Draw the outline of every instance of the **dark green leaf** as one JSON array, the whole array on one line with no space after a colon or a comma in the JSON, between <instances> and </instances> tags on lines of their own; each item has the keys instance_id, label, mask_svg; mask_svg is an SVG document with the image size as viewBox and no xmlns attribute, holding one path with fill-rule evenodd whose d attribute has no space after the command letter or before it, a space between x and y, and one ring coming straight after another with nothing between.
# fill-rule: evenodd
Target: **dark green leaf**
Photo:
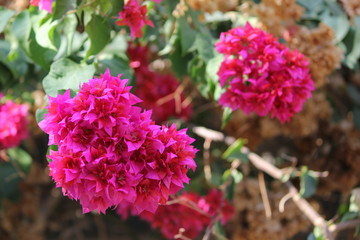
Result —
<instances>
[{"instance_id":1,"label":"dark green leaf","mask_svg":"<svg viewBox=\"0 0 360 240\"><path fill-rule=\"evenodd\" d=\"M15 198L19 193L19 184L20 180L21 180L17 171L15 167L9 162L0 162L0 198L4 197L11 198Z\"/></svg>"},{"instance_id":2,"label":"dark green leaf","mask_svg":"<svg viewBox=\"0 0 360 240\"><path fill-rule=\"evenodd\" d=\"M178 18L179 30L179 35L181 43L182 54L185 55L191 48L194 44L194 43L196 36L196 31L192 29L186 19L186 16L181 16L183 17Z\"/></svg>"},{"instance_id":3,"label":"dark green leaf","mask_svg":"<svg viewBox=\"0 0 360 240\"><path fill-rule=\"evenodd\" d=\"M100 52L106 45L109 42L110 38L110 25L108 19L98 15L92 15L91 19L87 25L86 24L85 30L87 33L89 37L91 43L90 48L87 53L85 59Z\"/></svg>"},{"instance_id":4,"label":"dark green leaf","mask_svg":"<svg viewBox=\"0 0 360 240\"><path fill-rule=\"evenodd\" d=\"M307 198L313 195L316 191L318 180L314 173L305 166L304 165L301 169L300 184L300 193L301 197L306 198Z\"/></svg>"},{"instance_id":5,"label":"dark green leaf","mask_svg":"<svg viewBox=\"0 0 360 240\"><path fill-rule=\"evenodd\" d=\"M133 75L133 71L130 67L129 60L125 57L113 56L109 56L99 61L99 72L104 72L107 68L110 69L111 74L113 75L117 75L122 74L122 79L132 79Z\"/></svg>"}]
</instances>

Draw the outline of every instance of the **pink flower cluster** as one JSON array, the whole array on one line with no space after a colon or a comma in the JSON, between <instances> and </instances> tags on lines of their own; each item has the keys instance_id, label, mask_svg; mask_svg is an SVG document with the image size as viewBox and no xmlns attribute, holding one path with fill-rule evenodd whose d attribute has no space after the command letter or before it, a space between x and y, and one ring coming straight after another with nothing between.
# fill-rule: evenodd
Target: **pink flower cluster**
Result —
<instances>
[{"instance_id":1,"label":"pink flower cluster","mask_svg":"<svg viewBox=\"0 0 360 240\"><path fill-rule=\"evenodd\" d=\"M148 25L152 27L154 27L153 22L147 18L147 8L145 5L141 6L138 1L139 0L129 0L125 5L119 15L120 20L116 22L116 24L122 26L127 25L130 29L130 34L132 38L138 38L142 37L142 28L144 25ZM155 2L159 2L162 0L157 0Z\"/></svg>"},{"instance_id":2,"label":"pink flower cluster","mask_svg":"<svg viewBox=\"0 0 360 240\"><path fill-rule=\"evenodd\" d=\"M34 6L39 6L39 9L44 10L45 10L50 13L52 13L52 0L30 0L30 4Z\"/></svg>"},{"instance_id":3,"label":"pink flower cluster","mask_svg":"<svg viewBox=\"0 0 360 240\"><path fill-rule=\"evenodd\" d=\"M230 204L228 200L224 199L222 193L216 189L212 189L206 196L199 196L198 194L190 192L181 194L177 199L177 203L159 206L156 212L152 213L145 211L140 215L141 218L149 222L153 228L159 228L160 232L168 239L174 239L174 236L178 234L181 227L186 231L182 234L191 239L196 238L206 227L210 225L213 217L219 217L215 220L220 220L222 224L226 224L233 216L235 212L234 207ZM127 218L128 211L132 211L128 206L120 205L117 211L123 218Z\"/></svg>"},{"instance_id":4,"label":"pink flower cluster","mask_svg":"<svg viewBox=\"0 0 360 240\"><path fill-rule=\"evenodd\" d=\"M1 103L3 96L0 92L0 150L20 145L21 141L27 137L29 133L28 132L28 122L27 118L28 114L28 106L24 104L17 104L10 100Z\"/></svg>"},{"instance_id":5,"label":"pink flower cluster","mask_svg":"<svg viewBox=\"0 0 360 240\"><path fill-rule=\"evenodd\" d=\"M143 100L140 105L146 109L153 109L153 118L155 122L160 123L164 122L173 116L185 120L189 119L191 112L191 105L185 101L185 97L183 93L177 91L179 84L175 76L169 73L165 74L160 74L150 70L149 65L150 64L149 57L149 50L146 46L142 46L138 44L134 45L130 43L127 51L130 61L130 66L134 69L136 82L135 94Z\"/></svg>"},{"instance_id":6,"label":"pink flower cluster","mask_svg":"<svg viewBox=\"0 0 360 240\"><path fill-rule=\"evenodd\" d=\"M245 27L239 27L221 34L220 41L216 45L216 49L225 56L218 73L222 87L226 86L226 92L220 97L219 104L234 110L240 108L247 114L254 112L260 116L264 116L268 114L279 119L281 123L287 122L295 113L300 111L304 102L311 96L311 91L314 90L314 85L309 72L308 62L302 54L296 51L291 51L284 45L278 42L276 38L271 35L264 32L261 29L253 28L248 22Z\"/></svg>"},{"instance_id":7,"label":"pink flower cluster","mask_svg":"<svg viewBox=\"0 0 360 240\"><path fill-rule=\"evenodd\" d=\"M135 212L139 213L145 210L153 212L157 209L158 205L166 202L169 195L175 193L184 187L183 183L189 183L189 179L186 175L190 167L193 171L196 167L194 160L196 150L190 145L194 140L186 135L186 129L177 131L174 125L170 127L155 125L151 118L151 111L142 112L141 108L133 105L142 101L130 92L131 87L126 86L128 80L122 80L118 77L111 76L108 69L101 77L92 79L82 85L79 92L74 98L70 98L70 90L66 91L63 95L59 94L55 97L49 97L48 113L39 125L49 136L49 145L58 145L58 151L50 151L48 158L52 160L49 165L51 175L57 186L62 188L63 194L72 199L80 200L84 213L94 210L104 213L107 208L121 204L131 204Z\"/></svg>"}]
</instances>

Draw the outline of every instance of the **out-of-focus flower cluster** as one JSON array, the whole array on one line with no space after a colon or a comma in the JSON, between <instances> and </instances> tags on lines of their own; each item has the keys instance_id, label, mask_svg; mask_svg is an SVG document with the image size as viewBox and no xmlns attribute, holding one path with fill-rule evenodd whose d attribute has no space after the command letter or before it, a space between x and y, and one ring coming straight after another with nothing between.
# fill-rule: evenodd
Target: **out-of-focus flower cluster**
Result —
<instances>
[{"instance_id":1,"label":"out-of-focus flower cluster","mask_svg":"<svg viewBox=\"0 0 360 240\"><path fill-rule=\"evenodd\" d=\"M30 0L30 4L34 6L38 6L40 10L45 10L50 13L52 13L52 0Z\"/></svg>"},{"instance_id":2,"label":"out-of-focus flower cluster","mask_svg":"<svg viewBox=\"0 0 360 240\"><path fill-rule=\"evenodd\" d=\"M233 216L235 212L233 207L229 202L229 201L223 198L223 194L219 190L213 189L205 196L199 196L198 194L191 192L185 192L176 198L175 203L160 206L155 213L152 213L145 211L140 215L141 218L149 222L153 228L158 228L165 237L169 239L174 239L174 236L178 234L181 228L185 231L181 234L191 239L196 238L205 228L211 224L212 218L216 221L220 220L222 224L226 224ZM127 218L129 211L134 215L131 208L125 205L120 205L117 211L123 218Z\"/></svg>"},{"instance_id":3,"label":"out-of-focus flower cluster","mask_svg":"<svg viewBox=\"0 0 360 240\"><path fill-rule=\"evenodd\" d=\"M150 57L149 48L145 46L129 44L129 47L127 51L130 61L130 66L134 69L136 82L135 94L142 99L140 106L146 109L152 109L153 113L152 117L155 122L161 123L167 120L171 117L176 117L185 120L189 119L191 112L191 107L189 102L185 100L185 96L182 91L182 89L175 76L170 73L160 74L151 70L149 64L150 64L149 57Z\"/></svg>"},{"instance_id":4,"label":"out-of-focus flower cluster","mask_svg":"<svg viewBox=\"0 0 360 240\"><path fill-rule=\"evenodd\" d=\"M186 1L194 10L198 10L202 12L212 13L213 12L218 11L225 12L233 10L237 7L238 3L238 0L230 0L226 1L220 0L186 0Z\"/></svg>"},{"instance_id":5,"label":"out-of-focus flower cluster","mask_svg":"<svg viewBox=\"0 0 360 240\"><path fill-rule=\"evenodd\" d=\"M233 110L240 108L247 114L254 112L261 116L270 115L279 119L281 123L288 121L295 113L300 111L304 102L311 96L311 92L314 88L312 80L309 73L308 62L301 53L296 51L291 51L284 45L277 42L276 38L271 35L264 32L261 29L253 28L248 22L244 28L240 27L232 29L228 32L222 33L220 37L220 42L216 44L216 49L225 56L218 72L221 86L226 88L226 92L219 98L219 104L225 107L229 107Z\"/></svg>"},{"instance_id":6,"label":"out-of-focus flower cluster","mask_svg":"<svg viewBox=\"0 0 360 240\"><path fill-rule=\"evenodd\" d=\"M5 100L7 101L2 100L3 96L0 92L0 150L9 148L17 146L28 136L28 119L27 121L28 113L28 106L24 104L18 104L10 100Z\"/></svg>"},{"instance_id":7,"label":"out-of-focus flower cluster","mask_svg":"<svg viewBox=\"0 0 360 240\"><path fill-rule=\"evenodd\" d=\"M334 44L334 33L331 28L326 25L322 23L317 27L313 29L309 29L305 27L300 27L296 26L289 28L284 37L287 42L287 45L292 49L296 49L305 55L309 59L310 63L309 67L316 87L320 87L324 85L327 81L327 77L340 65L342 54L341 50Z\"/></svg>"},{"instance_id":8,"label":"out-of-focus flower cluster","mask_svg":"<svg viewBox=\"0 0 360 240\"><path fill-rule=\"evenodd\" d=\"M296 0L265 0L258 4L253 4L251 8L247 10L252 14L256 15L261 23L261 28L265 29L268 32L277 36L281 36L286 29L290 26L294 26L298 20L300 20L301 16L303 15L304 9L296 3Z\"/></svg>"},{"instance_id":9,"label":"out-of-focus flower cluster","mask_svg":"<svg viewBox=\"0 0 360 240\"><path fill-rule=\"evenodd\" d=\"M62 188L64 195L80 201L84 213L94 210L104 213L107 208L121 204L131 204L135 212L139 213L145 210L153 212L157 209L159 203L163 204L167 201L169 194L174 194L184 187L183 183L189 183L189 179L186 175L190 168L194 170L196 166L194 159L196 150L190 145L194 140L186 135L186 129L177 131L175 125L169 127L156 125L151 119L151 111L142 112L141 108L133 105L142 101L130 92L131 87L126 86L128 80L122 80L118 77L111 76L108 70L98 78L91 79L82 85L78 94L72 99L68 89L63 95L59 94L55 97L49 97L48 113L39 125L49 136L49 145L57 145L58 150L54 151L50 150L48 158L52 160L50 164L50 174L58 187Z\"/></svg>"},{"instance_id":10,"label":"out-of-focus flower cluster","mask_svg":"<svg viewBox=\"0 0 360 240\"><path fill-rule=\"evenodd\" d=\"M356 0L340 0L345 10L350 17L360 16L360 1Z\"/></svg>"}]
</instances>

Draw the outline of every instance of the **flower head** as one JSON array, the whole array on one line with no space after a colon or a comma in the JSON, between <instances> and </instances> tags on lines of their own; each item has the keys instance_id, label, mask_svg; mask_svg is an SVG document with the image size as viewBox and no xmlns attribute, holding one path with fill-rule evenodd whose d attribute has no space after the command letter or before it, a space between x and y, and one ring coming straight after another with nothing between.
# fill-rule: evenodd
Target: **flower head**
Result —
<instances>
[{"instance_id":1,"label":"flower head","mask_svg":"<svg viewBox=\"0 0 360 240\"><path fill-rule=\"evenodd\" d=\"M130 34L132 38L140 38L142 35L142 28L144 25L148 25L152 27L154 27L152 21L147 18L146 13L147 15L147 10L146 6L140 6L138 0L129 0L125 5L119 15L120 20L116 22L116 24L122 26L127 25L130 29Z\"/></svg>"},{"instance_id":2,"label":"flower head","mask_svg":"<svg viewBox=\"0 0 360 240\"><path fill-rule=\"evenodd\" d=\"M270 115L279 119L281 123L288 121L295 113L300 111L303 104L311 95L314 85L309 73L308 62L301 53L296 51L292 52L282 44L281 44L271 35L264 32L261 29L253 28L248 22L244 28L240 27L231 30L221 34L220 42L216 44L216 49L226 56L218 72L221 86L226 88L226 92L220 97L219 104L234 110L240 108L247 114L254 112L261 116Z\"/></svg>"},{"instance_id":3,"label":"flower head","mask_svg":"<svg viewBox=\"0 0 360 240\"><path fill-rule=\"evenodd\" d=\"M30 0L30 4L34 6L39 6L39 9L49 11L47 12L52 13L52 0Z\"/></svg>"},{"instance_id":4,"label":"flower head","mask_svg":"<svg viewBox=\"0 0 360 240\"><path fill-rule=\"evenodd\" d=\"M12 147L18 146L24 138L25 139L28 135L28 126L27 128L28 122L27 118L28 112L28 106L24 104L17 104L10 100L8 100L3 103L0 102L0 150ZM0 101L3 96L4 95L0 94Z\"/></svg>"},{"instance_id":5,"label":"flower head","mask_svg":"<svg viewBox=\"0 0 360 240\"><path fill-rule=\"evenodd\" d=\"M80 200L84 213L94 210L104 213L107 208L124 203L131 204L137 213L146 210L152 212L156 210L159 204L167 201L169 194L174 194L183 187L183 183L189 183L189 178L185 175L189 169L195 169L196 165L194 161L196 150L190 145L194 140L187 136L184 130L177 131L174 125L169 127L155 125L151 118L151 111L143 111L135 105L142 100L130 93L131 87L127 87L127 80L122 80L118 77L111 76L108 70L98 78L91 79L82 85L79 92L74 98L70 98L70 90L66 91L63 95L59 94L54 98L49 97L48 112L39 124L42 129L50 136L49 145L54 144L58 146L58 151L50 151L49 159L53 161L49 164L50 173L57 186L62 188L63 194L72 199Z\"/></svg>"}]
</instances>

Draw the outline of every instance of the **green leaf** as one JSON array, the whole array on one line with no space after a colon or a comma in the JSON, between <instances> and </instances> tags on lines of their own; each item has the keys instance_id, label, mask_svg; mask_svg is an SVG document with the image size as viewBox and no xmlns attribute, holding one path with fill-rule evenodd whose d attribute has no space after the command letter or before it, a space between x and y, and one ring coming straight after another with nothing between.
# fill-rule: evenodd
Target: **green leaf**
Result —
<instances>
[{"instance_id":1,"label":"green leaf","mask_svg":"<svg viewBox=\"0 0 360 240\"><path fill-rule=\"evenodd\" d=\"M0 162L0 199L4 197L11 198L16 198L19 193L19 183L21 179L18 174L17 170L15 168L12 163L8 162Z\"/></svg>"},{"instance_id":2,"label":"green leaf","mask_svg":"<svg viewBox=\"0 0 360 240\"><path fill-rule=\"evenodd\" d=\"M76 0L56 0L56 3L53 15L53 20L56 20L64 17L68 11L72 10L76 8Z\"/></svg>"},{"instance_id":3,"label":"green leaf","mask_svg":"<svg viewBox=\"0 0 360 240\"><path fill-rule=\"evenodd\" d=\"M133 70L130 66L129 61L125 56L121 57L112 55L114 56L109 56L100 60L99 63L99 72L103 72L107 69L110 69L111 74L113 75L117 75L122 74L122 79L130 79L130 81L133 77Z\"/></svg>"},{"instance_id":4,"label":"green leaf","mask_svg":"<svg viewBox=\"0 0 360 240\"><path fill-rule=\"evenodd\" d=\"M196 35L196 40L195 38L194 46L197 50L199 54L200 57L207 62L208 61L212 58L214 57L214 44L211 35L203 33L200 33Z\"/></svg>"},{"instance_id":5,"label":"green leaf","mask_svg":"<svg viewBox=\"0 0 360 240\"><path fill-rule=\"evenodd\" d=\"M212 84L213 86L213 90L211 93L212 96L215 101L218 101L224 90L220 85L219 78L217 74L218 71L220 67L222 60L223 62L224 56L221 54L216 54L215 57L208 61L207 65L206 66L206 78L208 82L208 84Z\"/></svg>"},{"instance_id":6,"label":"green leaf","mask_svg":"<svg viewBox=\"0 0 360 240\"><path fill-rule=\"evenodd\" d=\"M110 39L110 25L108 19L98 15L92 15L91 19L86 26L85 29L89 37L91 43L90 48L87 52L86 55L85 60L89 57L98 53L106 46Z\"/></svg>"},{"instance_id":7,"label":"green leaf","mask_svg":"<svg viewBox=\"0 0 360 240\"><path fill-rule=\"evenodd\" d=\"M223 113L222 119L222 123L221 128L224 128L231 118L233 113L233 110L231 108L225 107Z\"/></svg>"},{"instance_id":8,"label":"green leaf","mask_svg":"<svg viewBox=\"0 0 360 240\"><path fill-rule=\"evenodd\" d=\"M15 11L13 11L2 6L0 6L0 33L2 33L5 29L6 26L8 22L15 13Z\"/></svg>"},{"instance_id":9,"label":"green leaf","mask_svg":"<svg viewBox=\"0 0 360 240\"><path fill-rule=\"evenodd\" d=\"M36 119L37 123L41 122L44 118L45 114L49 113L48 112L48 110L46 109L37 109L36 114Z\"/></svg>"},{"instance_id":10,"label":"green leaf","mask_svg":"<svg viewBox=\"0 0 360 240\"><path fill-rule=\"evenodd\" d=\"M11 29L10 27L11 32L19 41L21 43L27 42L29 38L31 30L31 24L29 12L26 10L24 11L23 11L18 15L15 18L12 24L11 25Z\"/></svg>"},{"instance_id":11,"label":"green leaf","mask_svg":"<svg viewBox=\"0 0 360 240\"><path fill-rule=\"evenodd\" d=\"M7 152L11 160L15 162L15 163L23 172L28 173L30 170L32 162L32 158L27 152L20 148L11 148L7 150Z\"/></svg>"},{"instance_id":12,"label":"green leaf","mask_svg":"<svg viewBox=\"0 0 360 240\"><path fill-rule=\"evenodd\" d=\"M194 44L194 43L196 36L196 31L191 28L187 21L186 16L181 16L183 17L178 18L179 30L179 35L181 43L182 54L185 55L191 48Z\"/></svg>"},{"instance_id":13,"label":"green leaf","mask_svg":"<svg viewBox=\"0 0 360 240\"><path fill-rule=\"evenodd\" d=\"M110 1L112 5L112 10L110 14L110 16L117 15L118 15L118 14L123 8L124 4L124 0L110 0Z\"/></svg>"},{"instance_id":14,"label":"green leaf","mask_svg":"<svg viewBox=\"0 0 360 240\"><path fill-rule=\"evenodd\" d=\"M58 146L56 145L50 145L48 148L46 156L46 158L49 163L52 162L52 159L49 159L48 156L50 154L50 150L53 151L58 151Z\"/></svg>"},{"instance_id":15,"label":"green leaf","mask_svg":"<svg viewBox=\"0 0 360 240\"><path fill-rule=\"evenodd\" d=\"M300 193L301 197L306 198L307 198L313 195L316 191L318 180L313 171L309 170L306 166L303 166L301 169L300 184Z\"/></svg>"},{"instance_id":16,"label":"green leaf","mask_svg":"<svg viewBox=\"0 0 360 240\"><path fill-rule=\"evenodd\" d=\"M242 147L246 144L246 140L244 139L239 138L227 148L227 150L223 153L222 158L226 159L231 158L236 158L236 160L239 155L237 154L239 154Z\"/></svg>"},{"instance_id":17,"label":"green leaf","mask_svg":"<svg viewBox=\"0 0 360 240\"><path fill-rule=\"evenodd\" d=\"M333 14L329 11L325 11L320 18L322 21L333 29L335 34L335 38L336 42L340 42L346 35L348 32L350 28L350 24L346 14L341 11L336 15Z\"/></svg>"},{"instance_id":18,"label":"green leaf","mask_svg":"<svg viewBox=\"0 0 360 240\"><path fill-rule=\"evenodd\" d=\"M51 65L49 74L43 79L43 85L45 92L49 95L54 97L57 95L57 91L61 89L71 89L75 90L79 89L80 84L87 81L92 78L95 72L95 69L93 65L82 64L78 64L68 59L60 59Z\"/></svg>"}]
</instances>

